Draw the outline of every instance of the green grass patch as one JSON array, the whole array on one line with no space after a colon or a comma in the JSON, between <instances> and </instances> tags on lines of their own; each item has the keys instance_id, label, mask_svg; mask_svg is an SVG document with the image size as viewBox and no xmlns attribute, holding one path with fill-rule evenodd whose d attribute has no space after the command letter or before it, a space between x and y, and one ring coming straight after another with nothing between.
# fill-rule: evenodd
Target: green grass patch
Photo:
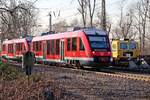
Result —
<instances>
[{"instance_id":1,"label":"green grass patch","mask_svg":"<svg viewBox=\"0 0 150 100\"><path fill-rule=\"evenodd\" d=\"M17 70L15 70L17 69L12 66L6 63L4 63L0 62L0 78L3 80L11 81L12 80L17 79L19 75L19 71Z\"/></svg>"}]
</instances>

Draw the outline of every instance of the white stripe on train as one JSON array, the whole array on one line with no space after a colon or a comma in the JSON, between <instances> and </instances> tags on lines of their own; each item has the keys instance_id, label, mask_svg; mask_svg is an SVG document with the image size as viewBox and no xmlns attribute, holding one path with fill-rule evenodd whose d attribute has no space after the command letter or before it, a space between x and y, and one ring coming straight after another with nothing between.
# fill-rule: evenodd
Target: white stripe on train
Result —
<instances>
[{"instance_id":1,"label":"white stripe on train","mask_svg":"<svg viewBox=\"0 0 150 100\"><path fill-rule=\"evenodd\" d=\"M94 61L94 58L82 57L64 57L65 60L76 60L89 61ZM43 57L41 56L36 56L36 58L42 59L44 61L50 61L59 62L63 62L59 59L43 59Z\"/></svg>"}]
</instances>

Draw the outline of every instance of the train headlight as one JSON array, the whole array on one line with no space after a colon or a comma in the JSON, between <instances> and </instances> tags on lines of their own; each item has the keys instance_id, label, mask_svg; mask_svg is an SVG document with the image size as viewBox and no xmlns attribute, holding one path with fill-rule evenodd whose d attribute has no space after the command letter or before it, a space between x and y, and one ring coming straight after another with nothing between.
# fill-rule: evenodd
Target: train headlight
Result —
<instances>
[{"instance_id":1,"label":"train headlight","mask_svg":"<svg viewBox=\"0 0 150 100\"><path fill-rule=\"evenodd\" d=\"M93 51L92 54L95 54L95 51Z\"/></svg>"},{"instance_id":2,"label":"train headlight","mask_svg":"<svg viewBox=\"0 0 150 100\"><path fill-rule=\"evenodd\" d=\"M110 60L110 62L113 62L113 57L111 57Z\"/></svg>"}]
</instances>

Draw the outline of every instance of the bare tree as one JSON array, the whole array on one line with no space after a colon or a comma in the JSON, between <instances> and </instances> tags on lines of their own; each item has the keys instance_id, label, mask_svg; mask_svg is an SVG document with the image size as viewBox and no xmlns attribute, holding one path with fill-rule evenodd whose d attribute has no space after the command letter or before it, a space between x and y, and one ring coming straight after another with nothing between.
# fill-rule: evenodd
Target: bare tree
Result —
<instances>
[{"instance_id":1,"label":"bare tree","mask_svg":"<svg viewBox=\"0 0 150 100\"><path fill-rule=\"evenodd\" d=\"M96 10L96 15L95 19L98 19L93 21L95 22L92 22L95 24L93 25L106 31L107 31L108 35L109 36L112 29L112 23L110 17L109 19L109 15L106 15L105 22L104 20L105 24L104 27L105 25L106 29L105 28L104 29L102 25L103 21L102 23L103 19L102 21L103 17L102 19L103 16L102 16L100 11L98 10ZM100 19L101 19L101 20L100 21Z\"/></svg>"},{"instance_id":2,"label":"bare tree","mask_svg":"<svg viewBox=\"0 0 150 100\"><path fill-rule=\"evenodd\" d=\"M87 9L87 0L78 0L79 5L80 7L78 9L79 12L81 13L84 27L86 27L86 23Z\"/></svg>"},{"instance_id":3,"label":"bare tree","mask_svg":"<svg viewBox=\"0 0 150 100\"><path fill-rule=\"evenodd\" d=\"M135 27L138 31L139 32L140 46L142 53L144 53L146 45L145 47L145 44L146 34L148 34L148 29L147 29L149 22L148 24L149 20L148 22L150 9L148 8L150 8L150 4L149 0L140 0L136 5L136 9L135 7L136 11L136 15L134 16L136 23L134 26L135 26Z\"/></svg>"},{"instance_id":4,"label":"bare tree","mask_svg":"<svg viewBox=\"0 0 150 100\"><path fill-rule=\"evenodd\" d=\"M91 0L86 1L88 2L89 13L90 19L90 26L93 27L93 17L95 10L95 8L96 0L92 0L93 2L93 6Z\"/></svg>"},{"instance_id":5,"label":"bare tree","mask_svg":"<svg viewBox=\"0 0 150 100\"><path fill-rule=\"evenodd\" d=\"M132 38L128 36L131 34L130 31L132 27L133 21L133 12L134 12L132 8L129 9L126 13L125 15L124 12L125 14L124 9L124 1L120 2L122 3L121 8L120 17L119 24L119 28L120 28L119 32L116 33L118 33L122 36L119 37L126 38Z\"/></svg>"},{"instance_id":6,"label":"bare tree","mask_svg":"<svg viewBox=\"0 0 150 100\"><path fill-rule=\"evenodd\" d=\"M79 24L78 18L77 20L76 18L72 20L70 24L70 26L75 27L81 26Z\"/></svg>"},{"instance_id":7,"label":"bare tree","mask_svg":"<svg viewBox=\"0 0 150 100\"><path fill-rule=\"evenodd\" d=\"M64 32L67 31L68 26L69 27L66 21L65 20L61 20L63 21L59 21L58 23L53 24L53 29L56 33L60 32Z\"/></svg>"},{"instance_id":8,"label":"bare tree","mask_svg":"<svg viewBox=\"0 0 150 100\"><path fill-rule=\"evenodd\" d=\"M101 14L101 28L106 31L106 1L104 0L102 0L102 1L101 5L102 3Z\"/></svg>"},{"instance_id":9,"label":"bare tree","mask_svg":"<svg viewBox=\"0 0 150 100\"><path fill-rule=\"evenodd\" d=\"M1 38L13 38L17 37L16 38L20 36L30 34L31 30L31 29L35 23L36 22L35 15L36 17L35 8L33 5L33 2L30 2L25 0L19 1L21 0L1 0L0 3L0 19L1 27L0 25L1 34Z\"/></svg>"}]
</instances>

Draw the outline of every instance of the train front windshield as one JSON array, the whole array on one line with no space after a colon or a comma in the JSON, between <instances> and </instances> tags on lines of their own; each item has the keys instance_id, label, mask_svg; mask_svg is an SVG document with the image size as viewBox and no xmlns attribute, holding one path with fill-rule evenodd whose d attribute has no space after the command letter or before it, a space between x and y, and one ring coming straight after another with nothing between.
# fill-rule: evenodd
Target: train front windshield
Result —
<instances>
[{"instance_id":1,"label":"train front windshield","mask_svg":"<svg viewBox=\"0 0 150 100\"><path fill-rule=\"evenodd\" d=\"M107 36L96 36L92 35L94 36L88 36L90 44L92 49L107 49L109 46L108 41L106 37Z\"/></svg>"}]
</instances>

